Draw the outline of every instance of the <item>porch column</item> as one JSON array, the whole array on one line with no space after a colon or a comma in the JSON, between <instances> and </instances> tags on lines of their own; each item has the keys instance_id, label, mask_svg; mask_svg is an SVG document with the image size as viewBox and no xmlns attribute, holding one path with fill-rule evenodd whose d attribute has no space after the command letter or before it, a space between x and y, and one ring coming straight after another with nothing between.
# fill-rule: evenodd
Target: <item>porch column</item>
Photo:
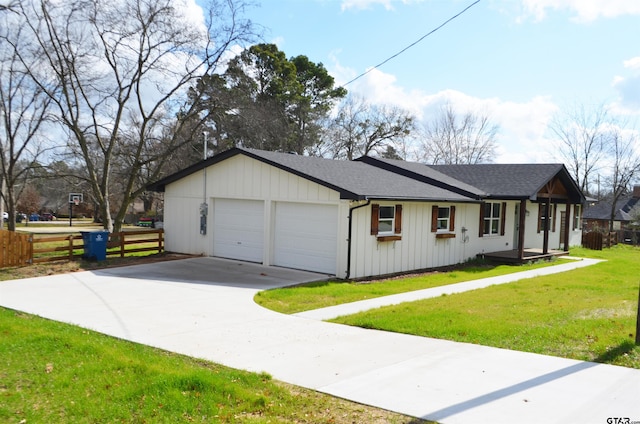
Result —
<instances>
[{"instance_id":1,"label":"porch column","mask_svg":"<svg viewBox=\"0 0 640 424\"><path fill-rule=\"evenodd\" d=\"M519 211L518 243L518 255L519 259L524 260L524 245L525 231L526 209L526 199L521 201Z\"/></svg>"},{"instance_id":2,"label":"porch column","mask_svg":"<svg viewBox=\"0 0 640 424\"><path fill-rule=\"evenodd\" d=\"M570 199L567 199L565 212L564 235L563 233L564 243L564 251L567 252L569 251L569 239L571 219L571 203Z\"/></svg>"},{"instance_id":3,"label":"porch column","mask_svg":"<svg viewBox=\"0 0 640 424\"><path fill-rule=\"evenodd\" d=\"M549 223L550 213L550 197L547 197L545 204L545 214L544 225L543 232L544 230L543 241L543 254L548 254L549 246L549 231L550 227Z\"/></svg>"}]
</instances>

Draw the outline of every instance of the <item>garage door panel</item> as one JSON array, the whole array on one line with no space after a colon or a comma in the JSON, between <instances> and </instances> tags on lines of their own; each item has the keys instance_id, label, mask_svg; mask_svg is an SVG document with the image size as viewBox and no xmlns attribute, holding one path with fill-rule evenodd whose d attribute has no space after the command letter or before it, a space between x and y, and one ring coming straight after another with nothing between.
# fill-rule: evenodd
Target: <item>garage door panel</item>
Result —
<instances>
[{"instance_id":1,"label":"garage door panel","mask_svg":"<svg viewBox=\"0 0 640 424\"><path fill-rule=\"evenodd\" d=\"M337 207L333 205L327 205L292 203L281 202L276 205L276 211L274 243L274 264L276 265L308 270L332 274L336 274L337 222Z\"/></svg>"},{"instance_id":2,"label":"garage door panel","mask_svg":"<svg viewBox=\"0 0 640 424\"><path fill-rule=\"evenodd\" d=\"M262 262L264 242L264 205L262 201L227 199L214 199L214 256L257 262Z\"/></svg>"}]
</instances>

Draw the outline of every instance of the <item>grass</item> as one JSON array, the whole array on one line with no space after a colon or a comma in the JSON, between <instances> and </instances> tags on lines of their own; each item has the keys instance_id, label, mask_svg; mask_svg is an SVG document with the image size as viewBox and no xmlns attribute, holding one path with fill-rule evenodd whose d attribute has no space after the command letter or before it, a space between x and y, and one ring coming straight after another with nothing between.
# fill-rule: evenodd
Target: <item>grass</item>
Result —
<instances>
[{"instance_id":1,"label":"grass","mask_svg":"<svg viewBox=\"0 0 640 424\"><path fill-rule=\"evenodd\" d=\"M471 343L583 360L640 368L640 347L634 344L640 273L640 249L622 245L598 252L572 248L572 254L607 259L603 263L563 273L457 294L381 308L333 320L339 323L363 327Z\"/></svg>"},{"instance_id":2,"label":"grass","mask_svg":"<svg viewBox=\"0 0 640 424\"><path fill-rule=\"evenodd\" d=\"M438 271L414 275L374 281L356 282L339 281L319 282L293 287L286 287L260 292L254 297L257 303L269 309L288 314L330 306L400 293L491 277L559 264L568 260L562 259L554 259L550 261L546 261L523 265L495 265L479 262L464 265L448 272Z\"/></svg>"},{"instance_id":3,"label":"grass","mask_svg":"<svg viewBox=\"0 0 640 424\"><path fill-rule=\"evenodd\" d=\"M76 327L0 308L0 423L93 423L97 422L158 423L192 422L249 423L419 423L424 421L353 403L272 380L269 375L245 372L106 336Z\"/></svg>"}]
</instances>

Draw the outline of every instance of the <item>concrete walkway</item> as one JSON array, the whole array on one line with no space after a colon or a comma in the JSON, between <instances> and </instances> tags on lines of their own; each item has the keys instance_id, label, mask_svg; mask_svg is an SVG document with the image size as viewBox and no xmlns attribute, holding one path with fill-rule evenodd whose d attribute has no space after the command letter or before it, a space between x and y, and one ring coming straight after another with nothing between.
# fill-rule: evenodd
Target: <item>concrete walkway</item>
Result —
<instances>
[{"instance_id":1,"label":"concrete walkway","mask_svg":"<svg viewBox=\"0 0 640 424\"><path fill-rule=\"evenodd\" d=\"M566 256L562 258L573 260L573 262L542 268L530 270L499 276L425 289L343 304L294 314L299 317L321 320L329 320L341 316L353 314L376 308L440 296L446 294L448 295L516 281L531 278L563 272L596 264L603 260L578 258Z\"/></svg>"},{"instance_id":2,"label":"concrete walkway","mask_svg":"<svg viewBox=\"0 0 640 424\"><path fill-rule=\"evenodd\" d=\"M319 274L308 273L210 258L198 258L177 261L29 279L0 282L0 305L57 320L76 324L118 337L242 369L267 372L277 379L367 404L445 423L607 423L608 417L628 417L631 421L640 419L640 370L578 361L454 342L356 328L272 312L254 304L253 297L259 290L319 279Z\"/></svg>"}]
</instances>

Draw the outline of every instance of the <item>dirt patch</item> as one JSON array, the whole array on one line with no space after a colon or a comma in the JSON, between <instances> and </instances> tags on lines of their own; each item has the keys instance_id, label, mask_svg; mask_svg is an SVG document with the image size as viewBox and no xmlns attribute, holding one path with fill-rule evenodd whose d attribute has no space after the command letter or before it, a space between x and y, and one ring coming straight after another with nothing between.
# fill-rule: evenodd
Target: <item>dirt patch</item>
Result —
<instances>
[{"instance_id":1,"label":"dirt patch","mask_svg":"<svg viewBox=\"0 0 640 424\"><path fill-rule=\"evenodd\" d=\"M0 269L0 281L28 278L92 270L134 265L153 263L190 258L196 256L181 254L164 252L164 253L150 255L141 257L109 258L103 261L92 261L82 260L62 261L43 263L20 267L12 267Z\"/></svg>"}]
</instances>

